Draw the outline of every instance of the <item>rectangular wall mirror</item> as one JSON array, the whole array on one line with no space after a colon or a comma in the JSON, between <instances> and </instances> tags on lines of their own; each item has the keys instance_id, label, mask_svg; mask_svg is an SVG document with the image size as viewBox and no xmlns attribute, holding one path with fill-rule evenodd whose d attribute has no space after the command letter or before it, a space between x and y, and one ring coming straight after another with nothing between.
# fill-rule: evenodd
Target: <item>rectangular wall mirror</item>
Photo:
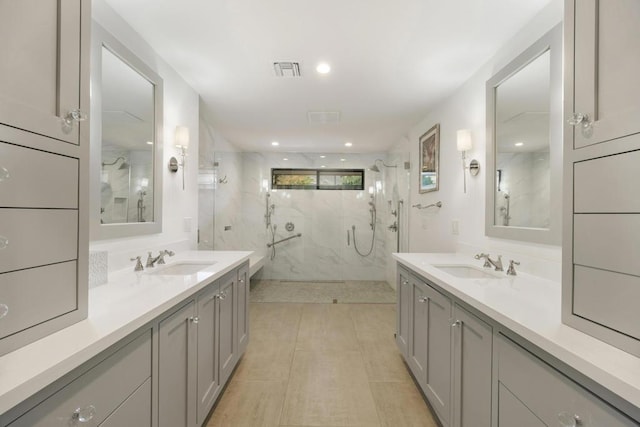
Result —
<instances>
[{"instance_id":1,"label":"rectangular wall mirror","mask_svg":"<svg viewBox=\"0 0 640 427\"><path fill-rule=\"evenodd\" d=\"M99 162L92 158L92 167L98 170L91 175L99 184L92 187L92 239L103 239L161 232L162 156L162 78L106 31L94 23L92 47L92 156L99 156Z\"/></svg>"},{"instance_id":2,"label":"rectangular wall mirror","mask_svg":"<svg viewBox=\"0 0 640 427\"><path fill-rule=\"evenodd\" d=\"M487 83L487 163L488 167L486 193L486 236L560 245L562 166L562 87L562 64L561 27L557 26L494 75Z\"/></svg>"}]
</instances>

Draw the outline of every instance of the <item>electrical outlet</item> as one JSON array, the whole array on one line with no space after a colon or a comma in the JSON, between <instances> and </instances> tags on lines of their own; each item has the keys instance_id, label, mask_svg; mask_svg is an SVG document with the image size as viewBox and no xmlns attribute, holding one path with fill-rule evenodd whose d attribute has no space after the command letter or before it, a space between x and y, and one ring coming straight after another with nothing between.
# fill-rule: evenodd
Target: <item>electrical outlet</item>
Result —
<instances>
[{"instance_id":1,"label":"electrical outlet","mask_svg":"<svg viewBox=\"0 0 640 427\"><path fill-rule=\"evenodd\" d=\"M459 221L457 220L452 220L451 225L451 231L453 235L459 235Z\"/></svg>"}]
</instances>

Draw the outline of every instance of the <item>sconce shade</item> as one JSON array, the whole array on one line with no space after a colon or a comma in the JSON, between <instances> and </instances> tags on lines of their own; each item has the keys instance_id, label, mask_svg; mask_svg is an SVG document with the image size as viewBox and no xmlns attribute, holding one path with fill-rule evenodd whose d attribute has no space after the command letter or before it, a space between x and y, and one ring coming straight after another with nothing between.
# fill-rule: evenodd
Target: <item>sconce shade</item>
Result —
<instances>
[{"instance_id":1,"label":"sconce shade","mask_svg":"<svg viewBox=\"0 0 640 427\"><path fill-rule=\"evenodd\" d=\"M189 144L189 131L188 127L184 126L176 126L175 133L175 145L184 149L188 148Z\"/></svg>"},{"instance_id":2,"label":"sconce shade","mask_svg":"<svg viewBox=\"0 0 640 427\"><path fill-rule=\"evenodd\" d=\"M472 147L471 131L467 129L457 130L457 151L469 151Z\"/></svg>"}]
</instances>

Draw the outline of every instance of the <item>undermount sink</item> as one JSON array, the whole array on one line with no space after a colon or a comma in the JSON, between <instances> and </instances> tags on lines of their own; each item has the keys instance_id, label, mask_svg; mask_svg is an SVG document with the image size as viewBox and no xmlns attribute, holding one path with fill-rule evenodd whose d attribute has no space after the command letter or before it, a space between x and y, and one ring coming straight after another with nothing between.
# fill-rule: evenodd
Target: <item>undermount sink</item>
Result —
<instances>
[{"instance_id":1,"label":"undermount sink","mask_svg":"<svg viewBox=\"0 0 640 427\"><path fill-rule=\"evenodd\" d=\"M155 267L159 269L148 272L149 274L164 275L189 275L194 274L205 269L209 267L213 264L215 264L215 261L209 261L206 263L183 262L157 267Z\"/></svg>"},{"instance_id":2,"label":"undermount sink","mask_svg":"<svg viewBox=\"0 0 640 427\"><path fill-rule=\"evenodd\" d=\"M475 266L467 265L432 265L446 273L454 276L459 278L474 279L499 279L503 277L492 272L487 271Z\"/></svg>"}]
</instances>

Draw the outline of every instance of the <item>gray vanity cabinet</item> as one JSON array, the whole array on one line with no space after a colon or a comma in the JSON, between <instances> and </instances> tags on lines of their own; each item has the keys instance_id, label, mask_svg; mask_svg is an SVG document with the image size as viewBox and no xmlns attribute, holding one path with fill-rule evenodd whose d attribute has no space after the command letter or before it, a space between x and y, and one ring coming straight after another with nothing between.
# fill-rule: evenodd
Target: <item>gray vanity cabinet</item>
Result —
<instances>
[{"instance_id":1,"label":"gray vanity cabinet","mask_svg":"<svg viewBox=\"0 0 640 427\"><path fill-rule=\"evenodd\" d=\"M638 424L589 392L508 338L500 334L496 340L498 386L498 426L511 426L515 425L534 426L544 425L566 427L630 427Z\"/></svg>"},{"instance_id":2,"label":"gray vanity cabinet","mask_svg":"<svg viewBox=\"0 0 640 427\"><path fill-rule=\"evenodd\" d=\"M219 284L215 283L197 297L197 339L198 343L197 354L197 415L198 425L202 425L219 394L221 389L219 362L219 340L220 334L218 318L219 314Z\"/></svg>"},{"instance_id":3,"label":"gray vanity cabinet","mask_svg":"<svg viewBox=\"0 0 640 427\"><path fill-rule=\"evenodd\" d=\"M453 419L452 426L457 427L491 427L492 377L492 353L493 331L491 326L459 305L454 303L453 340Z\"/></svg>"},{"instance_id":4,"label":"gray vanity cabinet","mask_svg":"<svg viewBox=\"0 0 640 427\"><path fill-rule=\"evenodd\" d=\"M220 280L220 291L218 316L219 334L220 381L224 384L230 376L235 366L238 356L238 342L236 316L237 283L237 272L233 271Z\"/></svg>"},{"instance_id":5,"label":"gray vanity cabinet","mask_svg":"<svg viewBox=\"0 0 640 427\"><path fill-rule=\"evenodd\" d=\"M237 296L236 300L237 320L238 353L243 354L247 347L249 340L249 298L250 286L249 265L247 264L238 269L237 284Z\"/></svg>"},{"instance_id":6,"label":"gray vanity cabinet","mask_svg":"<svg viewBox=\"0 0 640 427\"><path fill-rule=\"evenodd\" d=\"M195 302L191 301L160 322L158 332L159 347L158 352L158 413L159 427L193 427L196 422L196 397L197 373L196 369L197 355L196 327L197 323Z\"/></svg>"},{"instance_id":7,"label":"gray vanity cabinet","mask_svg":"<svg viewBox=\"0 0 640 427\"><path fill-rule=\"evenodd\" d=\"M81 9L89 6L89 2L78 0L22 0L18 2L6 1L0 3L0 39L4 41L0 46L0 57L14 59L0 68L0 123L68 143L79 144L79 131L76 125L66 129L62 120L69 112L80 108L81 88L80 84L81 74L89 70L82 67L81 55L84 43L89 44L89 39L81 39Z\"/></svg>"},{"instance_id":8,"label":"gray vanity cabinet","mask_svg":"<svg viewBox=\"0 0 640 427\"><path fill-rule=\"evenodd\" d=\"M0 57L4 59L0 65L0 250L3 254L0 263L0 350L2 355L81 320L87 317L88 273L88 197L89 141L88 123L73 119L74 111L88 113L89 89L90 1L74 0L27 0L18 2L0 1Z\"/></svg>"},{"instance_id":9,"label":"gray vanity cabinet","mask_svg":"<svg viewBox=\"0 0 640 427\"><path fill-rule=\"evenodd\" d=\"M410 283L409 272L405 269L398 265L397 272L397 296L396 313L397 317L396 326L396 333L395 337L397 345L402 355L407 359L408 353L408 347L410 328L410 311L411 293L412 289Z\"/></svg>"},{"instance_id":10,"label":"gray vanity cabinet","mask_svg":"<svg viewBox=\"0 0 640 427\"><path fill-rule=\"evenodd\" d=\"M565 179L564 191L563 280L563 322L640 357L640 317L636 302L640 296L640 271L637 260L640 256L640 205L638 195L638 162L640 158L640 85L636 84L640 71L640 28L637 24L640 13L640 2L623 0L567 0L565 26L565 111L567 116L577 115L565 125L564 161Z\"/></svg>"},{"instance_id":11,"label":"gray vanity cabinet","mask_svg":"<svg viewBox=\"0 0 640 427\"><path fill-rule=\"evenodd\" d=\"M450 422L451 384L451 315L452 305L450 300L439 292L414 276L410 276L411 292L409 355L408 362L413 374L418 381L430 403L436 412L443 425L448 426Z\"/></svg>"}]
</instances>

